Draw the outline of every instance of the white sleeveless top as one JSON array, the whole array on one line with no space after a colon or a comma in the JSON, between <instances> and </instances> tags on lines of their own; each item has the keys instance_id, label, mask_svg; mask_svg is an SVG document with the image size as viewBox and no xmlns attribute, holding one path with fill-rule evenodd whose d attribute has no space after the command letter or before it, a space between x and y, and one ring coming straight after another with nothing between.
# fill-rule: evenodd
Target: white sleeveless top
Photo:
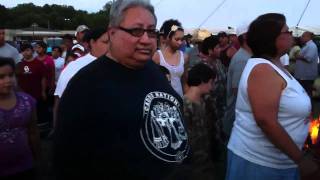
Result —
<instances>
[{"instance_id":1,"label":"white sleeveless top","mask_svg":"<svg viewBox=\"0 0 320 180\"><path fill-rule=\"evenodd\" d=\"M295 168L297 166L291 159L272 144L265 135L255 121L253 115L247 92L247 83L249 75L255 66L262 63L268 64L286 81L287 85L285 89L282 92L280 100L278 116L278 120L280 124L286 131L301 150L308 134L309 122L308 117L311 111L311 105L310 98L300 84L292 77L291 78L280 69L268 60L259 58L251 58L246 65L241 77L236 105L236 118L228 145L228 149L237 155L253 163L271 168L282 169Z\"/></svg>"},{"instance_id":2,"label":"white sleeveless top","mask_svg":"<svg viewBox=\"0 0 320 180\"><path fill-rule=\"evenodd\" d=\"M180 52L180 60L178 65L176 66L168 64L165 59L161 51L161 50L156 51L159 53L160 59L160 65L165 67L169 70L171 77L171 85L176 92L182 97L183 97L183 91L181 82L181 78L184 72L184 55L182 51L178 51Z\"/></svg>"}]
</instances>

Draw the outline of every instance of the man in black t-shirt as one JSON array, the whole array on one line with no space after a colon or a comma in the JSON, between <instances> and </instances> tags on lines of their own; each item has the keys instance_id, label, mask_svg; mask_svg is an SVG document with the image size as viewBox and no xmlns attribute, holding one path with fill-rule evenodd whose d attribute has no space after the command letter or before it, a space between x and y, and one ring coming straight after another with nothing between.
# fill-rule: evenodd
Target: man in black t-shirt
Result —
<instances>
[{"instance_id":1,"label":"man in black t-shirt","mask_svg":"<svg viewBox=\"0 0 320 180\"><path fill-rule=\"evenodd\" d=\"M183 180L188 178L190 170L187 161L189 154L189 145L187 133L182 114L183 106L182 100L172 88L158 66L150 60L156 48L156 19L153 8L150 4L140 0L124 1L118 1L113 3L110 13L110 22L108 30L110 47L107 54L99 58L78 72L69 83L61 99L55 135L54 150L54 164L56 175L58 180L79 178L96 179L145 179L150 180L179 179Z\"/></svg>"}]
</instances>

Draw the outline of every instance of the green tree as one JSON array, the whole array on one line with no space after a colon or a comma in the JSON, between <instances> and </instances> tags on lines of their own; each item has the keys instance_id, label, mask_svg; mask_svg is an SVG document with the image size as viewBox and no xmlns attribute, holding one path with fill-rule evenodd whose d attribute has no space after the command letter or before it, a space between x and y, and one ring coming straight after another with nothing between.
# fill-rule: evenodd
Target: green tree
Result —
<instances>
[{"instance_id":1,"label":"green tree","mask_svg":"<svg viewBox=\"0 0 320 180\"><path fill-rule=\"evenodd\" d=\"M46 4L43 6L37 6L31 3L20 4L13 8L7 8L0 4L0 20L1 24L9 28L16 29L26 28L31 26L31 24L35 23L44 28L56 29L63 30L74 30L78 25L83 24L87 24L90 28L101 27L106 27L109 21L109 13L112 2L108 1L102 8L99 12L93 13L88 13L87 11L79 10L75 10L72 6L58 5L50 5Z\"/></svg>"}]
</instances>

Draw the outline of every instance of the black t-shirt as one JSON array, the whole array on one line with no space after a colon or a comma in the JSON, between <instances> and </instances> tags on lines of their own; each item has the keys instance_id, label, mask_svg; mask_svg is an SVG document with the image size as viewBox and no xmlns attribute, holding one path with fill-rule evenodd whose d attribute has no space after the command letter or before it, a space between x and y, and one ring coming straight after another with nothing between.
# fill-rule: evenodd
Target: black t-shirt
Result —
<instances>
[{"instance_id":1,"label":"black t-shirt","mask_svg":"<svg viewBox=\"0 0 320 180\"><path fill-rule=\"evenodd\" d=\"M150 60L142 69L136 70L129 69L105 56L102 56L78 72L68 85L60 101L54 147L54 164L58 179L93 177L104 179L121 179L126 178L153 179L186 179L188 166L186 162L189 152L187 132L183 120L183 101L170 85L156 64Z\"/></svg>"}]
</instances>

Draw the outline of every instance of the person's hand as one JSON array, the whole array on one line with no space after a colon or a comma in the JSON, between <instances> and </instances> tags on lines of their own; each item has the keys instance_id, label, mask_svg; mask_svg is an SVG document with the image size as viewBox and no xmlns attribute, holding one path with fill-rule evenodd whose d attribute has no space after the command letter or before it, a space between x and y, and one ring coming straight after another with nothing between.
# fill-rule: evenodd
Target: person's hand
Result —
<instances>
[{"instance_id":1,"label":"person's hand","mask_svg":"<svg viewBox=\"0 0 320 180\"><path fill-rule=\"evenodd\" d=\"M304 156L298 165L300 171L301 177L305 177L310 176L318 172L319 170L320 172L319 165L315 160L314 161L311 155L307 155L305 156Z\"/></svg>"}]
</instances>

